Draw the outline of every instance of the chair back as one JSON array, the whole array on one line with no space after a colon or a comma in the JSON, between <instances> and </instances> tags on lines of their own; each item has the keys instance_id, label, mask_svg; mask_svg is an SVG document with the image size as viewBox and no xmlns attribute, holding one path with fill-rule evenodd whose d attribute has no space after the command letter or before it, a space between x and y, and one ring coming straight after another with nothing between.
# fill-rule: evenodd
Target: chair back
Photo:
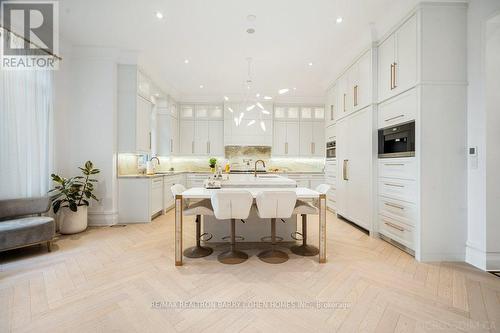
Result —
<instances>
[{"instance_id":1,"label":"chair back","mask_svg":"<svg viewBox=\"0 0 500 333\"><path fill-rule=\"evenodd\" d=\"M315 190L318 192L322 193L320 194L325 194L330 190L331 186L327 184L321 184L317 186Z\"/></svg>"},{"instance_id":2,"label":"chair back","mask_svg":"<svg viewBox=\"0 0 500 333\"><path fill-rule=\"evenodd\" d=\"M174 199L176 195L180 195L181 194L185 191L186 191L186 187L185 187L181 184L173 184L175 185L171 186L171 191L174 197Z\"/></svg>"},{"instance_id":3,"label":"chair back","mask_svg":"<svg viewBox=\"0 0 500 333\"><path fill-rule=\"evenodd\" d=\"M290 218L292 214L297 200L297 196L295 191L286 191L263 191L257 194L256 201L257 208L259 217L264 218Z\"/></svg>"},{"instance_id":4,"label":"chair back","mask_svg":"<svg viewBox=\"0 0 500 333\"><path fill-rule=\"evenodd\" d=\"M47 212L50 208L50 204L51 202L49 197L35 197L31 198L22 198L16 199L0 200L0 220L5 219L17 217L37 214L41 214Z\"/></svg>"},{"instance_id":5,"label":"chair back","mask_svg":"<svg viewBox=\"0 0 500 333\"><path fill-rule=\"evenodd\" d=\"M248 218L253 202L253 197L251 193L247 191L228 191L220 190L213 193L211 197L211 201L215 217L218 219L244 219Z\"/></svg>"}]
</instances>

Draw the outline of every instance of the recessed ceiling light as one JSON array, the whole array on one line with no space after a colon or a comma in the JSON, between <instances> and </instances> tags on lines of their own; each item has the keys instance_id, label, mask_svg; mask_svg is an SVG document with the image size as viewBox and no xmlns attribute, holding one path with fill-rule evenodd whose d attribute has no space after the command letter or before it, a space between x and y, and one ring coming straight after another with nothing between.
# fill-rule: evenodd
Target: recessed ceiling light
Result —
<instances>
[{"instance_id":1,"label":"recessed ceiling light","mask_svg":"<svg viewBox=\"0 0 500 333\"><path fill-rule=\"evenodd\" d=\"M310 62L309 61L308 66L313 66L313 64L314 63Z\"/></svg>"},{"instance_id":2,"label":"recessed ceiling light","mask_svg":"<svg viewBox=\"0 0 500 333\"><path fill-rule=\"evenodd\" d=\"M161 95L159 93L155 93L154 95L155 97L159 97Z\"/></svg>"},{"instance_id":3,"label":"recessed ceiling light","mask_svg":"<svg viewBox=\"0 0 500 333\"><path fill-rule=\"evenodd\" d=\"M264 99L267 100L272 100L272 97L268 96L264 96Z\"/></svg>"},{"instance_id":4,"label":"recessed ceiling light","mask_svg":"<svg viewBox=\"0 0 500 333\"><path fill-rule=\"evenodd\" d=\"M286 93L290 90L287 88L283 88L285 89L281 89L277 92L281 95Z\"/></svg>"},{"instance_id":5,"label":"recessed ceiling light","mask_svg":"<svg viewBox=\"0 0 500 333\"><path fill-rule=\"evenodd\" d=\"M338 24L342 23L343 19L340 15L338 18L337 16L336 23Z\"/></svg>"},{"instance_id":6,"label":"recessed ceiling light","mask_svg":"<svg viewBox=\"0 0 500 333\"><path fill-rule=\"evenodd\" d=\"M157 11L156 14L155 14L158 19L163 19L164 18L163 13L162 13L159 11Z\"/></svg>"},{"instance_id":7,"label":"recessed ceiling light","mask_svg":"<svg viewBox=\"0 0 500 333\"><path fill-rule=\"evenodd\" d=\"M293 89L295 92L297 88L295 87Z\"/></svg>"},{"instance_id":8,"label":"recessed ceiling light","mask_svg":"<svg viewBox=\"0 0 500 333\"><path fill-rule=\"evenodd\" d=\"M256 96L258 99L260 97L260 93L257 93Z\"/></svg>"},{"instance_id":9,"label":"recessed ceiling light","mask_svg":"<svg viewBox=\"0 0 500 333\"><path fill-rule=\"evenodd\" d=\"M184 62L186 64L190 63L189 62L189 59L185 59Z\"/></svg>"},{"instance_id":10,"label":"recessed ceiling light","mask_svg":"<svg viewBox=\"0 0 500 333\"><path fill-rule=\"evenodd\" d=\"M200 89L204 88L204 85L200 85L199 88L202 88Z\"/></svg>"},{"instance_id":11,"label":"recessed ceiling light","mask_svg":"<svg viewBox=\"0 0 500 333\"><path fill-rule=\"evenodd\" d=\"M227 101L230 99L226 96L224 96L224 100Z\"/></svg>"}]
</instances>

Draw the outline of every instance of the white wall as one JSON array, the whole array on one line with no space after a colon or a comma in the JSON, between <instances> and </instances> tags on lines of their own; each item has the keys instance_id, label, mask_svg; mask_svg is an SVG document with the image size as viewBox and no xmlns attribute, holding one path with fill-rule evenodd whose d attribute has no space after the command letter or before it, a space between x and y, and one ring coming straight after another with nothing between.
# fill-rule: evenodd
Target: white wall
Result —
<instances>
[{"instance_id":1,"label":"white wall","mask_svg":"<svg viewBox=\"0 0 500 333\"><path fill-rule=\"evenodd\" d=\"M92 204L89 213L89 225L115 224L117 219L116 134L116 119L117 105L116 101L117 87L116 80L117 60L117 53L115 49L80 47L73 47L64 54L61 69L55 76L55 171L65 176L74 176L80 171L76 168L82 165L88 160L92 160L97 167L101 169L96 194L100 201Z\"/></svg>"},{"instance_id":2,"label":"white wall","mask_svg":"<svg viewBox=\"0 0 500 333\"><path fill-rule=\"evenodd\" d=\"M469 156L468 183L468 219L467 262L486 270L486 258L487 244L486 240L487 228L486 198L487 194L486 187L487 180L486 173L486 157L489 152L487 148L487 131L491 130L487 126L486 97L485 90L486 79L485 72L485 51L486 23L496 12L500 11L500 0L471 0L469 4L468 17L468 65L468 101L467 105L468 111L468 147L478 147L477 166Z\"/></svg>"},{"instance_id":3,"label":"white wall","mask_svg":"<svg viewBox=\"0 0 500 333\"><path fill-rule=\"evenodd\" d=\"M500 270L500 159L500 50L500 12L495 17L490 19L487 23L485 64L486 92L486 149L487 153L486 162L486 240L487 262L487 269L492 270Z\"/></svg>"}]
</instances>

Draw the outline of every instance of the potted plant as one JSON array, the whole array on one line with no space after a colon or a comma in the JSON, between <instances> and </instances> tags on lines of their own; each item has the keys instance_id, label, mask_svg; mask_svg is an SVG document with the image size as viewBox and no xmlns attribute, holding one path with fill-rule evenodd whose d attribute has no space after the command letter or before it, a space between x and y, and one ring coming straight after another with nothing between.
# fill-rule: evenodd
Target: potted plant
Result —
<instances>
[{"instance_id":1,"label":"potted plant","mask_svg":"<svg viewBox=\"0 0 500 333\"><path fill-rule=\"evenodd\" d=\"M217 159L212 157L212 158L209 159L209 166L211 169L212 173L216 172L215 171L217 160Z\"/></svg>"},{"instance_id":2,"label":"potted plant","mask_svg":"<svg viewBox=\"0 0 500 333\"><path fill-rule=\"evenodd\" d=\"M101 171L94 167L92 161L87 161L83 167L79 167L83 175L69 178L65 178L55 174L51 174L52 179L57 185L48 193L53 193L51 197L54 214L61 213L59 220L59 230L61 234L72 234L84 231L88 225L88 215L87 208L91 199L98 201L98 198L93 194L94 188L94 184L98 181L91 176L97 174Z\"/></svg>"}]
</instances>

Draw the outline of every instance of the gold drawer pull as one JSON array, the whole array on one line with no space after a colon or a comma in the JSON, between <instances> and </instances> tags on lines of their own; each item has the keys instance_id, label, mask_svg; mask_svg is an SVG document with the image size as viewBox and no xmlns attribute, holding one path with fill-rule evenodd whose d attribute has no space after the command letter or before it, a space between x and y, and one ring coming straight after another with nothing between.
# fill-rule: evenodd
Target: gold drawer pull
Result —
<instances>
[{"instance_id":1,"label":"gold drawer pull","mask_svg":"<svg viewBox=\"0 0 500 333\"><path fill-rule=\"evenodd\" d=\"M400 184L384 183L384 185L394 187L404 188L405 186Z\"/></svg>"},{"instance_id":2,"label":"gold drawer pull","mask_svg":"<svg viewBox=\"0 0 500 333\"><path fill-rule=\"evenodd\" d=\"M400 163L384 163L385 166L403 166L406 164Z\"/></svg>"},{"instance_id":3,"label":"gold drawer pull","mask_svg":"<svg viewBox=\"0 0 500 333\"><path fill-rule=\"evenodd\" d=\"M384 221L384 222L386 225L398 230L402 232L406 231L405 230L405 229L390 222Z\"/></svg>"},{"instance_id":4,"label":"gold drawer pull","mask_svg":"<svg viewBox=\"0 0 500 333\"><path fill-rule=\"evenodd\" d=\"M385 202L384 204L387 206L388 206L399 209L403 210L406 209L402 206L396 204L390 203Z\"/></svg>"},{"instance_id":5,"label":"gold drawer pull","mask_svg":"<svg viewBox=\"0 0 500 333\"><path fill-rule=\"evenodd\" d=\"M403 113L402 115L400 115L383 120L386 122L390 122L388 121L394 120L399 118L404 117Z\"/></svg>"}]
</instances>

